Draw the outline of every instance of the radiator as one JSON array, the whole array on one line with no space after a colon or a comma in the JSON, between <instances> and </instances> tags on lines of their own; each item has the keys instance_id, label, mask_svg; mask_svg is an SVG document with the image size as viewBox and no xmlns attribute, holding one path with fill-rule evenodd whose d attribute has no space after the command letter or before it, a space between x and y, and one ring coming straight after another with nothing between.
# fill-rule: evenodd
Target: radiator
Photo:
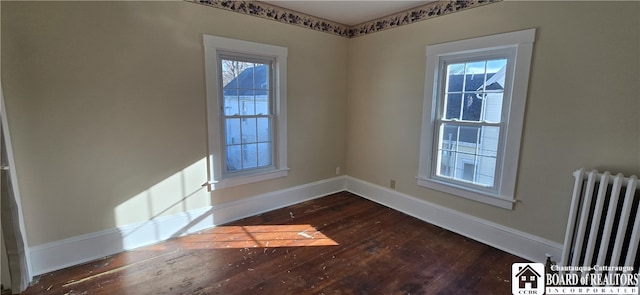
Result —
<instances>
[{"instance_id":1,"label":"radiator","mask_svg":"<svg viewBox=\"0 0 640 295\"><path fill-rule=\"evenodd\" d=\"M637 274L639 261L638 248L640 237L640 214L638 208L640 193L636 194L638 182L637 176L626 177L621 174L613 175L609 172L600 173L596 170L588 171L582 169L574 172L575 182L565 238L562 257L559 264L565 266L633 266L633 272Z\"/></svg>"}]
</instances>

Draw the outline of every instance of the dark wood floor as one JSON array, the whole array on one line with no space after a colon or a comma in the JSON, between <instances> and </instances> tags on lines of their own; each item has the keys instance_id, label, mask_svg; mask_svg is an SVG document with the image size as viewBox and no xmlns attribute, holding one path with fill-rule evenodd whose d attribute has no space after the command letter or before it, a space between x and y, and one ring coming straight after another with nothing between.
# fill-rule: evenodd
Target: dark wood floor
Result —
<instances>
[{"instance_id":1,"label":"dark wood floor","mask_svg":"<svg viewBox=\"0 0 640 295\"><path fill-rule=\"evenodd\" d=\"M40 276L23 294L511 294L511 264L525 260L461 236L346 192L333 195L255 216L195 234L108 257L101 260Z\"/></svg>"}]
</instances>

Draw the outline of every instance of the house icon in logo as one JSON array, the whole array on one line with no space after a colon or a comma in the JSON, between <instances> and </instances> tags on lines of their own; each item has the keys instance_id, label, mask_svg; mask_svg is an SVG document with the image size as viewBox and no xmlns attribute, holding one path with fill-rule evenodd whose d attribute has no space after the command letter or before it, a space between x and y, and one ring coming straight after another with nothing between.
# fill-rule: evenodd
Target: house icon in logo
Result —
<instances>
[{"instance_id":1,"label":"house icon in logo","mask_svg":"<svg viewBox=\"0 0 640 295\"><path fill-rule=\"evenodd\" d=\"M530 264L523 267L520 267L518 273L514 277L518 279L520 289L537 289L538 280L542 276L532 268ZM529 284L529 286L526 285Z\"/></svg>"},{"instance_id":2,"label":"house icon in logo","mask_svg":"<svg viewBox=\"0 0 640 295\"><path fill-rule=\"evenodd\" d=\"M545 268L543 263L513 263L511 269L511 280L512 294L517 295L522 294L537 295L541 295L545 293Z\"/></svg>"}]
</instances>

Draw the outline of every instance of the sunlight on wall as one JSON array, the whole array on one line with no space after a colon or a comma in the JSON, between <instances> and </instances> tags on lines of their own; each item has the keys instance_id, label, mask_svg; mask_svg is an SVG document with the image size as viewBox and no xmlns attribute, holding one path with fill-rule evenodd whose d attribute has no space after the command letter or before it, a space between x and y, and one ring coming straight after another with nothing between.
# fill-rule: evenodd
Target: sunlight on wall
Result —
<instances>
[{"instance_id":1,"label":"sunlight on wall","mask_svg":"<svg viewBox=\"0 0 640 295\"><path fill-rule=\"evenodd\" d=\"M218 226L209 230L178 240L174 240L170 245L164 243L138 249L142 251L161 251L175 248L177 245L172 243L179 243L179 248L192 250L201 249L220 249L243 248L266 248L289 247L322 246L335 246L340 244L308 224L300 224L296 225L266 225L244 226Z\"/></svg>"},{"instance_id":2,"label":"sunlight on wall","mask_svg":"<svg viewBox=\"0 0 640 295\"><path fill-rule=\"evenodd\" d=\"M207 179L206 157L181 170L156 184L144 191L132 197L115 208L116 227L122 226L138 222L143 222L152 220L158 217L187 211L193 209L211 206L210 196L206 189L202 185Z\"/></svg>"}]
</instances>

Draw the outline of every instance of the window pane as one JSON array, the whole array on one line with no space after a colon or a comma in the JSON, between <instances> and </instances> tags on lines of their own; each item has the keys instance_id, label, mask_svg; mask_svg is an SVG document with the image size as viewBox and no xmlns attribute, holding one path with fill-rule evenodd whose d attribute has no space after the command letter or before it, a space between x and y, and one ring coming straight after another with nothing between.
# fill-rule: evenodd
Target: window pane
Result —
<instances>
[{"instance_id":1,"label":"window pane","mask_svg":"<svg viewBox=\"0 0 640 295\"><path fill-rule=\"evenodd\" d=\"M256 95L255 100L255 105L256 109L255 113L259 115L267 115L271 113L270 111L269 100L267 95Z\"/></svg>"},{"instance_id":2,"label":"window pane","mask_svg":"<svg viewBox=\"0 0 640 295\"><path fill-rule=\"evenodd\" d=\"M442 133L440 137L443 143L449 143L455 145L462 143L463 144L467 144L467 143L475 145L479 142L478 134L481 127L475 126L461 126L457 124L451 123L443 123L443 129ZM483 128L498 128L496 127L482 127Z\"/></svg>"},{"instance_id":3,"label":"window pane","mask_svg":"<svg viewBox=\"0 0 640 295\"><path fill-rule=\"evenodd\" d=\"M486 89L489 90L504 89L506 73L507 59L500 59L498 60L493 60L487 61L487 74L488 72L487 78Z\"/></svg>"},{"instance_id":4,"label":"window pane","mask_svg":"<svg viewBox=\"0 0 640 295\"><path fill-rule=\"evenodd\" d=\"M463 88L463 79L465 64L452 64L447 66L447 92L461 92Z\"/></svg>"},{"instance_id":5,"label":"window pane","mask_svg":"<svg viewBox=\"0 0 640 295\"><path fill-rule=\"evenodd\" d=\"M483 109L484 115L484 119L485 121L497 123L501 122L502 109L503 103L503 92L498 92L496 93L486 93L484 97L485 102L484 111Z\"/></svg>"},{"instance_id":6,"label":"window pane","mask_svg":"<svg viewBox=\"0 0 640 295\"><path fill-rule=\"evenodd\" d=\"M494 185L495 174L496 166L496 157L489 157L479 156L477 160L476 177L474 183L480 185L487 187L490 187Z\"/></svg>"},{"instance_id":7,"label":"window pane","mask_svg":"<svg viewBox=\"0 0 640 295\"><path fill-rule=\"evenodd\" d=\"M248 73L246 70L252 67L251 63L244 62L230 59L221 59L222 67L222 76L223 88L226 95L241 95L242 88L247 88L244 81L247 79Z\"/></svg>"},{"instance_id":8,"label":"window pane","mask_svg":"<svg viewBox=\"0 0 640 295\"><path fill-rule=\"evenodd\" d=\"M484 83L485 79L485 69L486 61L481 61L479 62L467 63L465 70L465 82L464 91L475 91L482 87Z\"/></svg>"},{"instance_id":9,"label":"window pane","mask_svg":"<svg viewBox=\"0 0 640 295\"><path fill-rule=\"evenodd\" d=\"M458 136L458 132L459 128L457 125L449 124L444 124L443 129L443 131L441 137L444 141L444 143L457 142Z\"/></svg>"},{"instance_id":10,"label":"window pane","mask_svg":"<svg viewBox=\"0 0 640 295\"><path fill-rule=\"evenodd\" d=\"M241 115L254 115L255 113L255 98L253 94L255 92L252 90L247 90L249 91L245 91L246 96L241 96L240 99L241 111Z\"/></svg>"},{"instance_id":11,"label":"window pane","mask_svg":"<svg viewBox=\"0 0 640 295\"><path fill-rule=\"evenodd\" d=\"M257 145L258 149L258 166L262 167L271 165L272 161L271 144L269 143L260 143Z\"/></svg>"},{"instance_id":12,"label":"window pane","mask_svg":"<svg viewBox=\"0 0 640 295\"><path fill-rule=\"evenodd\" d=\"M255 144L243 144L242 147L242 159L243 169L254 168L258 167L257 166L257 145Z\"/></svg>"},{"instance_id":13,"label":"window pane","mask_svg":"<svg viewBox=\"0 0 640 295\"><path fill-rule=\"evenodd\" d=\"M238 84L236 78L239 72L236 69L238 65L238 62L229 60L222 60L222 75L223 85L224 89L236 89Z\"/></svg>"},{"instance_id":14,"label":"window pane","mask_svg":"<svg viewBox=\"0 0 640 295\"><path fill-rule=\"evenodd\" d=\"M270 90L269 63L261 63L245 62L226 58L222 60L222 78L224 87L223 92L225 97L225 115L234 115L239 114L244 115L269 114L269 94ZM226 99L227 95L230 99Z\"/></svg>"},{"instance_id":15,"label":"window pane","mask_svg":"<svg viewBox=\"0 0 640 295\"><path fill-rule=\"evenodd\" d=\"M257 121L257 141L259 142L263 142L270 141L270 122L269 124L270 119L268 118L258 118Z\"/></svg>"},{"instance_id":16,"label":"window pane","mask_svg":"<svg viewBox=\"0 0 640 295\"><path fill-rule=\"evenodd\" d=\"M495 157L497 156L499 137L499 133L500 127L495 127L483 126L482 129L479 148L478 149L480 155Z\"/></svg>"},{"instance_id":17,"label":"window pane","mask_svg":"<svg viewBox=\"0 0 640 295\"><path fill-rule=\"evenodd\" d=\"M498 60L493 60L487 61L487 79L483 90L485 91L483 95L484 101L483 119L490 122L501 122L501 117L503 101L506 69L507 61L506 59L502 59Z\"/></svg>"},{"instance_id":18,"label":"window pane","mask_svg":"<svg viewBox=\"0 0 640 295\"><path fill-rule=\"evenodd\" d=\"M446 119L460 119L461 109L462 94L448 94L447 96L446 109Z\"/></svg>"},{"instance_id":19,"label":"window pane","mask_svg":"<svg viewBox=\"0 0 640 295\"><path fill-rule=\"evenodd\" d=\"M257 141L256 122L256 118L243 118L242 121L242 143L254 143Z\"/></svg>"},{"instance_id":20,"label":"window pane","mask_svg":"<svg viewBox=\"0 0 640 295\"><path fill-rule=\"evenodd\" d=\"M464 99L462 111L462 119L472 121L480 121L480 117L482 109L483 100L475 93L464 93Z\"/></svg>"},{"instance_id":21,"label":"window pane","mask_svg":"<svg viewBox=\"0 0 640 295\"><path fill-rule=\"evenodd\" d=\"M439 154L438 154L440 166L437 175L445 177L453 178L454 174L455 165L455 161L457 154L456 152L447 150L441 150Z\"/></svg>"},{"instance_id":22,"label":"window pane","mask_svg":"<svg viewBox=\"0 0 640 295\"><path fill-rule=\"evenodd\" d=\"M244 90L246 93L244 94L249 94L248 90L252 90L256 88L255 86L255 82L256 66L254 63L243 63L244 67L243 71L240 74L238 78L239 78L239 88Z\"/></svg>"},{"instance_id":23,"label":"window pane","mask_svg":"<svg viewBox=\"0 0 640 295\"><path fill-rule=\"evenodd\" d=\"M241 141L241 128L240 119L234 118L232 119L226 119L226 144L228 145L235 144L239 144Z\"/></svg>"},{"instance_id":24,"label":"window pane","mask_svg":"<svg viewBox=\"0 0 640 295\"><path fill-rule=\"evenodd\" d=\"M461 126L459 131L460 137L459 141L464 143L468 143L473 144L475 149L475 146L478 142L478 137L479 127L469 126Z\"/></svg>"},{"instance_id":25,"label":"window pane","mask_svg":"<svg viewBox=\"0 0 640 295\"><path fill-rule=\"evenodd\" d=\"M469 181L473 181L475 176L475 165L472 163L463 163L462 179Z\"/></svg>"},{"instance_id":26,"label":"window pane","mask_svg":"<svg viewBox=\"0 0 640 295\"><path fill-rule=\"evenodd\" d=\"M227 116L239 115L238 98L236 95L225 95L224 98L224 114Z\"/></svg>"},{"instance_id":27,"label":"window pane","mask_svg":"<svg viewBox=\"0 0 640 295\"><path fill-rule=\"evenodd\" d=\"M493 186L495 175L499 131L499 127L487 126L468 126L452 123L443 123L441 130L438 148L438 167L436 167L437 175L441 177L445 177L472 183L486 187Z\"/></svg>"},{"instance_id":28,"label":"window pane","mask_svg":"<svg viewBox=\"0 0 640 295\"><path fill-rule=\"evenodd\" d=\"M444 94L446 98L444 116L447 119L460 119L470 121L479 121L500 122L502 107L505 76L507 62L506 58L496 60L484 60L466 63L451 64L447 66L446 77L446 91Z\"/></svg>"},{"instance_id":29,"label":"window pane","mask_svg":"<svg viewBox=\"0 0 640 295\"><path fill-rule=\"evenodd\" d=\"M262 95L266 95L266 90L270 89L269 88L268 65L266 64L254 64L255 69L256 69L254 73L254 89L261 89L260 94Z\"/></svg>"},{"instance_id":30,"label":"window pane","mask_svg":"<svg viewBox=\"0 0 640 295\"><path fill-rule=\"evenodd\" d=\"M227 171L234 171L242 169L241 152L241 146L239 145L234 145L230 146L227 146L227 153L226 157L227 157L226 161Z\"/></svg>"},{"instance_id":31,"label":"window pane","mask_svg":"<svg viewBox=\"0 0 640 295\"><path fill-rule=\"evenodd\" d=\"M450 145L454 147L458 145L462 145L471 146L475 147L478 143L478 133L481 127L471 126L462 126L455 124L449 123L445 123L440 137L442 143L446 145ZM445 149L447 147L442 147Z\"/></svg>"}]
</instances>

